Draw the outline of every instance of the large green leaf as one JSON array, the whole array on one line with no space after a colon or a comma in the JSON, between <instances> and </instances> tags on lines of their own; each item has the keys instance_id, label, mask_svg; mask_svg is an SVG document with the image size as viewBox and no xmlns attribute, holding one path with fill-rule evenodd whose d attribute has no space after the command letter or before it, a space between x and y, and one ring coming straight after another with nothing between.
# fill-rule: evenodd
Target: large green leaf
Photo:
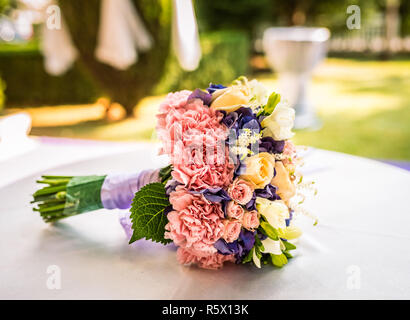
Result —
<instances>
[{"instance_id":1,"label":"large green leaf","mask_svg":"<svg viewBox=\"0 0 410 320\"><path fill-rule=\"evenodd\" d=\"M166 194L164 185L161 183L151 183L140 189L135 195L131 209L131 215L133 234L129 243L130 243L143 238L165 244L172 241L164 238L165 226L168 222L168 220L164 213L165 208L170 205L168 198Z\"/></svg>"}]
</instances>

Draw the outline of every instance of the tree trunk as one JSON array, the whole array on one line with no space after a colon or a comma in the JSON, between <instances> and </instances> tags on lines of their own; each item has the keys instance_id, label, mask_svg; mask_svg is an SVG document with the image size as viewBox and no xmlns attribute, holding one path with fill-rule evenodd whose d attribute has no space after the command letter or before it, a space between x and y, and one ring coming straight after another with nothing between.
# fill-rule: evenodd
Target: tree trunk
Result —
<instances>
[{"instance_id":1,"label":"tree trunk","mask_svg":"<svg viewBox=\"0 0 410 320\"><path fill-rule=\"evenodd\" d=\"M100 0L60 0L59 3L74 43L78 50L80 59L85 67L95 79L108 96L125 107L128 115L132 115L133 109L140 99L148 95L161 78L170 49L171 4L169 0L156 1L148 0L133 0L134 4L151 35L154 42L153 48L147 52L139 53L138 61L125 71L121 71L100 62L96 59L94 53L96 46L100 13Z\"/></svg>"}]
</instances>

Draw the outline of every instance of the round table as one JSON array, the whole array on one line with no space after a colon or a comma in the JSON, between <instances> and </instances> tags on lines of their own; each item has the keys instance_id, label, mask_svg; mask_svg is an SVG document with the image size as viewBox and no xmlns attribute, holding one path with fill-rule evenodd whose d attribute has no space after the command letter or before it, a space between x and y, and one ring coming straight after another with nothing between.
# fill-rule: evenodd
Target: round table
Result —
<instances>
[{"instance_id":1,"label":"round table","mask_svg":"<svg viewBox=\"0 0 410 320\"><path fill-rule=\"evenodd\" d=\"M320 221L315 227L311 219L300 217L298 223L305 231L298 243L298 247L288 265L281 269L268 266L258 269L250 265L238 266L228 263L220 272L178 265L174 248L141 240L133 245L128 245L124 232L118 221L119 211L102 210L73 217L52 225L45 224L37 214L31 211L30 202L36 179L42 173L72 175L124 172L160 166L165 161L155 156L155 146L146 144L125 152L107 154L78 162L35 172L0 188L0 298L5 299L254 299L410 299L410 207L407 201L410 189L410 172L375 161L334 152L312 149L306 155L305 178L315 180L319 191L317 196L307 201L306 206ZM12 165L17 162L10 160L11 170L19 170ZM26 162L27 167L36 163Z\"/></svg>"}]
</instances>

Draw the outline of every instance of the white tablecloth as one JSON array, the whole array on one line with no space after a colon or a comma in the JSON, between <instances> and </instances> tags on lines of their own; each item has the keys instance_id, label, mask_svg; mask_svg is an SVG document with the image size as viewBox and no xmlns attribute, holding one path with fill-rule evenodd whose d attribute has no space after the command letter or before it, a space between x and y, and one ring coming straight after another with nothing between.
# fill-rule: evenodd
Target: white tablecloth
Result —
<instances>
[{"instance_id":1,"label":"white tablecloth","mask_svg":"<svg viewBox=\"0 0 410 320\"><path fill-rule=\"evenodd\" d=\"M59 174L84 174L132 171L160 165L162 160L156 157L154 146L146 144L115 145L111 144L58 144L42 143L40 147L16 158L0 163L0 227L0 298L5 299L155 299L355 299L410 298L410 208L408 200L410 188L410 173L375 161L333 152L314 150L307 154L306 177L315 180L319 191L318 195L307 203L308 209L319 217L319 225L313 226L311 220L301 218L298 223L305 229L293 258L282 270L266 266L260 270L253 267L227 264L220 272L184 267L177 263L174 248L145 241L129 246L118 220L118 211L112 212L104 210L73 217L55 225L47 225L29 207L30 195L35 189L35 179L40 173ZM50 277L56 276L54 267L49 266L57 266L61 276L61 289L49 289ZM46 160L52 153L54 161ZM68 163L76 158L78 162Z\"/></svg>"}]
</instances>

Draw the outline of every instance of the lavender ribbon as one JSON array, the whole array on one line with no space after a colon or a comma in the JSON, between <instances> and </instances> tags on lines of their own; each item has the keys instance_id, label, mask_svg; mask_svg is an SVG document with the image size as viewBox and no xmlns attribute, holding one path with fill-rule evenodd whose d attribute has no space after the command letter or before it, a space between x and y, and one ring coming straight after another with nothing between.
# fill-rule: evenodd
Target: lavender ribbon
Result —
<instances>
[{"instance_id":1,"label":"lavender ribbon","mask_svg":"<svg viewBox=\"0 0 410 320\"><path fill-rule=\"evenodd\" d=\"M101 190L101 202L104 208L109 209L126 209L130 208L133 199L136 192L140 190L144 186L150 183L156 182L160 182L159 173L159 169L153 170L143 170L139 173L107 175L103 183Z\"/></svg>"}]
</instances>

